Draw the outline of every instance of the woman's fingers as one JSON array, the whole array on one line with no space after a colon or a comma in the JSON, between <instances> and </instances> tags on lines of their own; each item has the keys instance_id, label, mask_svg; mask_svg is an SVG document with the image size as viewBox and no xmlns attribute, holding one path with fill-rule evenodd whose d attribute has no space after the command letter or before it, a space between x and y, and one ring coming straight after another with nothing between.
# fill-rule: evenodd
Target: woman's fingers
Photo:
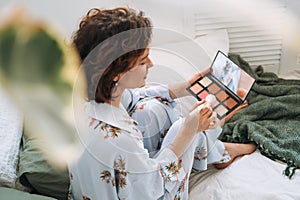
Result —
<instances>
[{"instance_id":1,"label":"woman's fingers","mask_svg":"<svg viewBox=\"0 0 300 200\"><path fill-rule=\"evenodd\" d=\"M211 67L207 68L201 72L197 74L191 79L187 82L190 84L192 84L193 83L205 74L208 74L206 73L210 72L210 68Z\"/></svg>"},{"instance_id":2,"label":"woman's fingers","mask_svg":"<svg viewBox=\"0 0 300 200\"><path fill-rule=\"evenodd\" d=\"M209 129L213 129L217 127L219 123L218 120L216 111L215 113L214 111L209 119L210 119Z\"/></svg>"},{"instance_id":3,"label":"woman's fingers","mask_svg":"<svg viewBox=\"0 0 300 200\"><path fill-rule=\"evenodd\" d=\"M196 123L198 127L198 132L201 131L207 130L207 129L215 127L216 119L216 114L212 114L216 112L213 112L210 104L206 102L205 106L201 104L205 103L205 101L204 100L202 101L197 103L194 107L192 111L188 117L188 119L193 118L198 121L194 121L194 123ZM185 122L190 122L190 120L188 120ZM190 126L193 126L193 124L190 124ZM213 125L212 123L213 120Z\"/></svg>"},{"instance_id":4,"label":"woman's fingers","mask_svg":"<svg viewBox=\"0 0 300 200\"><path fill-rule=\"evenodd\" d=\"M234 110L228 115L225 117L225 122L229 121L233 116L243 109L248 106L248 104L246 100L245 102L244 102Z\"/></svg>"},{"instance_id":5,"label":"woman's fingers","mask_svg":"<svg viewBox=\"0 0 300 200\"><path fill-rule=\"evenodd\" d=\"M205 103L205 100L201 100L201 101L196 103L190 111L190 112L194 110L199 106Z\"/></svg>"},{"instance_id":6,"label":"woman's fingers","mask_svg":"<svg viewBox=\"0 0 300 200\"><path fill-rule=\"evenodd\" d=\"M244 99L247 95L247 90L246 90L242 88L238 88L237 91L237 95L242 99Z\"/></svg>"},{"instance_id":7,"label":"woman's fingers","mask_svg":"<svg viewBox=\"0 0 300 200\"><path fill-rule=\"evenodd\" d=\"M206 130L209 128L210 124L210 119L212 115L213 112L212 111L210 107L204 107L200 112L199 124L200 126L199 128L201 131Z\"/></svg>"},{"instance_id":8,"label":"woman's fingers","mask_svg":"<svg viewBox=\"0 0 300 200\"><path fill-rule=\"evenodd\" d=\"M207 118L205 117L209 118L212 114L212 111L210 107L205 107L207 106L203 107L200 111L200 116Z\"/></svg>"}]
</instances>

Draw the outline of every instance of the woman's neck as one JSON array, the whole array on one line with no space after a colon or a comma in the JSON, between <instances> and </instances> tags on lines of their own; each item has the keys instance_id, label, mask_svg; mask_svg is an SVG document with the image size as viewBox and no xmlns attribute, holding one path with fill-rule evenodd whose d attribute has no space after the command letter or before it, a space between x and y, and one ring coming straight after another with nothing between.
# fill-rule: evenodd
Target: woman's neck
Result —
<instances>
[{"instance_id":1,"label":"woman's neck","mask_svg":"<svg viewBox=\"0 0 300 200\"><path fill-rule=\"evenodd\" d=\"M122 87L118 87L117 86L116 91L115 90L112 94L112 101L111 99L108 103L118 108L120 108L120 106L122 95L125 89L121 88Z\"/></svg>"},{"instance_id":2,"label":"woman's neck","mask_svg":"<svg viewBox=\"0 0 300 200\"><path fill-rule=\"evenodd\" d=\"M114 98L114 99L109 101L108 103L112 105L113 106L118 107L116 108L120 108L120 105L121 99L117 98L119 99Z\"/></svg>"}]
</instances>

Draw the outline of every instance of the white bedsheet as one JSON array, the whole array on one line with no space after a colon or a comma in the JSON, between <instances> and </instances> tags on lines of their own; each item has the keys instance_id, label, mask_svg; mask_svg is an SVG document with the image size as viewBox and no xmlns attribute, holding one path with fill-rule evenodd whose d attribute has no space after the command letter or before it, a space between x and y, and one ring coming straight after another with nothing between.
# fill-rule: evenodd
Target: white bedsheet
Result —
<instances>
[{"instance_id":1,"label":"white bedsheet","mask_svg":"<svg viewBox=\"0 0 300 200\"><path fill-rule=\"evenodd\" d=\"M17 178L17 168L19 152L19 147L21 139L22 134L23 122L23 117L14 106L11 101L0 86L0 186L15 187L15 183Z\"/></svg>"},{"instance_id":2,"label":"white bedsheet","mask_svg":"<svg viewBox=\"0 0 300 200\"><path fill-rule=\"evenodd\" d=\"M257 151L252 154L244 156L236 160L228 167L222 170L217 170L211 165L207 171L196 173L192 173L190 180L190 195L189 200L242 200L295 200L300 199L300 173L298 169L291 180L286 177L282 173L286 166L285 164L274 161L262 155Z\"/></svg>"}]
</instances>

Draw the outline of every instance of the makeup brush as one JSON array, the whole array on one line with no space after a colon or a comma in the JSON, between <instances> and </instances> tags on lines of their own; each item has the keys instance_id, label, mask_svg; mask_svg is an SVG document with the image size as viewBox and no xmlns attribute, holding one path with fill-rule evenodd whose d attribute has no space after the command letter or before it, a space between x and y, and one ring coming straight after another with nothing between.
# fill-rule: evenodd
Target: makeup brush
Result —
<instances>
[{"instance_id":1,"label":"makeup brush","mask_svg":"<svg viewBox=\"0 0 300 200\"><path fill-rule=\"evenodd\" d=\"M217 102L216 97L214 95L210 94L208 94L205 99L205 103L204 103L200 105L196 108L190 113L192 115L198 112L200 112L201 109L206 106L207 107L214 107L214 106Z\"/></svg>"}]
</instances>

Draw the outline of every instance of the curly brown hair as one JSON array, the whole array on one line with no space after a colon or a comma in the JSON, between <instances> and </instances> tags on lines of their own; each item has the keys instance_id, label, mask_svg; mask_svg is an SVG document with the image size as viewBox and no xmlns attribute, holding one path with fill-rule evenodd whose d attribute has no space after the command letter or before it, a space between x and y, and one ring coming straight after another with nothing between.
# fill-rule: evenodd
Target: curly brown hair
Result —
<instances>
[{"instance_id":1,"label":"curly brown hair","mask_svg":"<svg viewBox=\"0 0 300 200\"><path fill-rule=\"evenodd\" d=\"M83 64L82 64L86 78L87 84L87 90L88 100L94 100L99 103L102 102L106 102L112 99L112 91L117 81L113 80L118 76L134 67L138 59L144 52L150 43L152 32L152 25L150 19L145 17L143 12L138 12L129 8L119 8L104 10L94 8L89 10L80 23L79 28L73 35L73 41L77 49Z\"/></svg>"}]
</instances>

